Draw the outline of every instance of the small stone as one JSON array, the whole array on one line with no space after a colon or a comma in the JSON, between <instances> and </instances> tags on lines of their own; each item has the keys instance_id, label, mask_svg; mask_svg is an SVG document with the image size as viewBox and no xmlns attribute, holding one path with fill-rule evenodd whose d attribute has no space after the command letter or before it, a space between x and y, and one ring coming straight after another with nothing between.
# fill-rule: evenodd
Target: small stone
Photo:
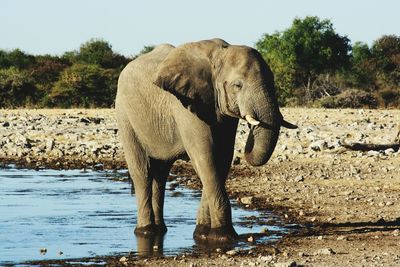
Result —
<instances>
[{"instance_id":1,"label":"small stone","mask_svg":"<svg viewBox=\"0 0 400 267\"><path fill-rule=\"evenodd\" d=\"M342 235L343 236L338 236L337 239L339 241L343 240L347 241L347 237L346 237Z\"/></svg>"},{"instance_id":2,"label":"small stone","mask_svg":"<svg viewBox=\"0 0 400 267\"><path fill-rule=\"evenodd\" d=\"M220 248L216 248L216 252L219 253L223 252L222 251L222 249Z\"/></svg>"},{"instance_id":3,"label":"small stone","mask_svg":"<svg viewBox=\"0 0 400 267\"><path fill-rule=\"evenodd\" d=\"M302 175L298 175L300 176L296 176L293 180L295 182L300 182L304 181L304 176Z\"/></svg>"},{"instance_id":4,"label":"small stone","mask_svg":"<svg viewBox=\"0 0 400 267\"><path fill-rule=\"evenodd\" d=\"M400 230L398 229L397 229L393 231L392 234L392 235L396 237L400 236Z\"/></svg>"},{"instance_id":5,"label":"small stone","mask_svg":"<svg viewBox=\"0 0 400 267\"><path fill-rule=\"evenodd\" d=\"M390 201L389 201L384 204L387 206L392 206L394 203Z\"/></svg>"},{"instance_id":6,"label":"small stone","mask_svg":"<svg viewBox=\"0 0 400 267\"><path fill-rule=\"evenodd\" d=\"M260 233L264 234L268 232L268 229L266 227L262 227L260 231Z\"/></svg>"},{"instance_id":7,"label":"small stone","mask_svg":"<svg viewBox=\"0 0 400 267\"><path fill-rule=\"evenodd\" d=\"M230 250L225 253L230 256L234 256L234 255L238 254L238 251L234 249L232 250Z\"/></svg>"},{"instance_id":8,"label":"small stone","mask_svg":"<svg viewBox=\"0 0 400 267\"><path fill-rule=\"evenodd\" d=\"M269 255L265 256L261 256L260 258L260 261L267 262L271 262L273 260L273 256Z\"/></svg>"},{"instance_id":9,"label":"small stone","mask_svg":"<svg viewBox=\"0 0 400 267\"><path fill-rule=\"evenodd\" d=\"M159 250L159 246L158 245L154 245L153 248L154 251L158 251Z\"/></svg>"},{"instance_id":10,"label":"small stone","mask_svg":"<svg viewBox=\"0 0 400 267\"><path fill-rule=\"evenodd\" d=\"M127 262L128 258L127 260L127 257L124 256L120 258L119 261L123 263L126 262Z\"/></svg>"},{"instance_id":11,"label":"small stone","mask_svg":"<svg viewBox=\"0 0 400 267\"><path fill-rule=\"evenodd\" d=\"M390 155L396 152L395 151L393 148L389 148L385 150L384 149L384 153L387 155Z\"/></svg>"},{"instance_id":12,"label":"small stone","mask_svg":"<svg viewBox=\"0 0 400 267\"><path fill-rule=\"evenodd\" d=\"M319 249L316 253L316 255L331 255L336 253L332 250L334 249L328 248L321 248L323 249Z\"/></svg>"},{"instance_id":13,"label":"small stone","mask_svg":"<svg viewBox=\"0 0 400 267\"><path fill-rule=\"evenodd\" d=\"M253 203L253 199L255 199L251 196L247 197L243 197L240 199L241 203L248 205L254 204Z\"/></svg>"},{"instance_id":14,"label":"small stone","mask_svg":"<svg viewBox=\"0 0 400 267\"><path fill-rule=\"evenodd\" d=\"M45 255L47 252L47 248L40 248L40 254Z\"/></svg>"},{"instance_id":15,"label":"small stone","mask_svg":"<svg viewBox=\"0 0 400 267\"><path fill-rule=\"evenodd\" d=\"M367 156L370 157L374 157L379 156L380 152L379 151L371 150L367 152Z\"/></svg>"},{"instance_id":16,"label":"small stone","mask_svg":"<svg viewBox=\"0 0 400 267\"><path fill-rule=\"evenodd\" d=\"M318 236L317 239L319 240L323 240L323 236Z\"/></svg>"},{"instance_id":17,"label":"small stone","mask_svg":"<svg viewBox=\"0 0 400 267\"><path fill-rule=\"evenodd\" d=\"M319 141L314 141L314 142L310 144L309 148L313 150L314 151L321 151L327 148L327 142L323 140L317 140Z\"/></svg>"},{"instance_id":18,"label":"small stone","mask_svg":"<svg viewBox=\"0 0 400 267\"><path fill-rule=\"evenodd\" d=\"M190 267L196 267L198 266L194 263L190 263L189 266Z\"/></svg>"},{"instance_id":19,"label":"small stone","mask_svg":"<svg viewBox=\"0 0 400 267\"><path fill-rule=\"evenodd\" d=\"M46 151L47 153L51 151L53 149L54 145L54 139L48 139L46 142Z\"/></svg>"},{"instance_id":20,"label":"small stone","mask_svg":"<svg viewBox=\"0 0 400 267\"><path fill-rule=\"evenodd\" d=\"M60 255L60 256L64 254L63 251L58 251L58 255Z\"/></svg>"},{"instance_id":21,"label":"small stone","mask_svg":"<svg viewBox=\"0 0 400 267\"><path fill-rule=\"evenodd\" d=\"M1 125L4 127L9 127L10 125L10 123L9 122L5 122Z\"/></svg>"},{"instance_id":22,"label":"small stone","mask_svg":"<svg viewBox=\"0 0 400 267\"><path fill-rule=\"evenodd\" d=\"M255 240L253 236L249 236L251 237L248 237L247 241L250 242L254 242Z\"/></svg>"}]
</instances>

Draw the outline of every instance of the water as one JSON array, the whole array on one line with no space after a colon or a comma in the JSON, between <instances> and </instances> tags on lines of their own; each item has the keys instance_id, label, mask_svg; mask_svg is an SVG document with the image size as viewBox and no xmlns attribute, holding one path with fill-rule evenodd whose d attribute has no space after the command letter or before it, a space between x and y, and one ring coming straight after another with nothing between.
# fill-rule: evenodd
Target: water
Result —
<instances>
[{"instance_id":1,"label":"water","mask_svg":"<svg viewBox=\"0 0 400 267\"><path fill-rule=\"evenodd\" d=\"M191 249L195 244L192 236L195 226L195 217L201 194L197 191L186 189L180 186L175 189L166 191L165 208L165 220L169 231L164 237L153 240L145 239L138 239L133 232L136 222L136 205L134 197L131 193L131 184L122 178L126 176L126 172L66 170L39 170L8 168L2 167L0 171L0 265L7 263L16 263L30 260L62 259L88 257L99 255L108 255L131 251L138 254L160 253L170 255L186 249ZM247 233L259 233L262 226L278 234L268 236L268 240L274 240L287 231L281 227L262 225L275 218L272 214L240 209L237 205L233 205L233 214L235 230L240 234ZM41 249L47 249L46 253L41 253ZM254 218L259 222L254 224ZM265 238L258 241L265 242ZM157 248L153 249L156 244Z\"/></svg>"}]
</instances>

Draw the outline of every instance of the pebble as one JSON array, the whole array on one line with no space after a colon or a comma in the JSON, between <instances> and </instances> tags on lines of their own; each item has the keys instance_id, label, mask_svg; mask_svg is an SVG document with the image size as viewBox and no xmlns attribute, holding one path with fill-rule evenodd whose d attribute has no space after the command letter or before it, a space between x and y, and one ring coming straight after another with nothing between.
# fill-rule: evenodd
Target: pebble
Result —
<instances>
[{"instance_id":1,"label":"pebble","mask_svg":"<svg viewBox=\"0 0 400 267\"><path fill-rule=\"evenodd\" d=\"M392 234L392 235L396 237L400 236L400 230L398 229L397 229L393 231Z\"/></svg>"},{"instance_id":2,"label":"pebble","mask_svg":"<svg viewBox=\"0 0 400 267\"><path fill-rule=\"evenodd\" d=\"M295 182L303 182L304 180L304 176L302 175L298 175L300 176L296 176L293 180Z\"/></svg>"},{"instance_id":3,"label":"pebble","mask_svg":"<svg viewBox=\"0 0 400 267\"><path fill-rule=\"evenodd\" d=\"M238 254L238 251L234 249L232 250L230 250L226 251L226 254L230 256L233 256Z\"/></svg>"},{"instance_id":4,"label":"pebble","mask_svg":"<svg viewBox=\"0 0 400 267\"><path fill-rule=\"evenodd\" d=\"M379 151L371 150L367 152L367 156L370 157L376 157L380 155L380 152Z\"/></svg>"},{"instance_id":5,"label":"pebble","mask_svg":"<svg viewBox=\"0 0 400 267\"><path fill-rule=\"evenodd\" d=\"M317 250L315 254L316 255L331 255L336 253L332 250L334 249L328 248L324 248Z\"/></svg>"},{"instance_id":6,"label":"pebble","mask_svg":"<svg viewBox=\"0 0 400 267\"><path fill-rule=\"evenodd\" d=\"M249 205L253 204L253 199L255 199L251 196L247 196L249 197L244 197L240 198L240 202L244 204Z\"/></svg>"}]
</instances>

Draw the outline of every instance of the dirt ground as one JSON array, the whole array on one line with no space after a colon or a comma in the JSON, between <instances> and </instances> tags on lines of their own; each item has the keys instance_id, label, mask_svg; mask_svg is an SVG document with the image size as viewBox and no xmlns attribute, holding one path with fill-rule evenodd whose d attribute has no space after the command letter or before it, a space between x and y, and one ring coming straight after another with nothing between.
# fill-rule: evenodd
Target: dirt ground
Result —
<instances>
[{"instance_id":1,"label":"dirt ground","mask_svg":"<svg viewBox=\"0 0 400 267\"><path fill-rule=\"evenodd\" d=\"M271 161L267 165L257 168L249 166L240 156L241 151L237 150L238 161L233 167L227 183L228 193L245 207L252 209L269 209L280 215L285 222L295 223L300 226L298 232L286 236L280 241L271 245L261 245L249 251L240 251L232 254L216 249L214 253L199 254L183 254L176 257L150 258L122 257L110 258L106 260L110 266L295 266L400 266L400 152L390 150L377 152L373 151L362 152L345 149L340 144L344 139L348 142L377 143L389 143L395 140L400 122L400 110L334 110L312 109L283 109L282 112L288 121L298 124L300 130L283 130L276 150ZM182 162L174 167L173 172L186 177L181 181L190 187L200 187L199 181L188 163Z\"/></svg>"}]
</instances>

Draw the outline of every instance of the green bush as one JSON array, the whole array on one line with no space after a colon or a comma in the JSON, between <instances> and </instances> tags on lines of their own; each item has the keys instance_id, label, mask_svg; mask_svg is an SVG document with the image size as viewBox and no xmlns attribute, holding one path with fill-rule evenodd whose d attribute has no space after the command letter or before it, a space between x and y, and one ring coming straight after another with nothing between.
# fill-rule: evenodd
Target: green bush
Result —
<instances>
[{"instance_id":1,"label":"green bush","mask_svg":"<svg viewBox=\"0 0 400 267\"><path fill-rule=\"evenodd\" d=\"M55 84L49 98L52 105L65 108L74 107L83 107L87 108L92 107L110 107L114 100L117 80L117 76L115 72L111 70L106 70L95 64L78 64L73 65L62 72L59 79Z\"/></svg>"},{"instance_id":2,"label":"green bush","mask_svg":"<svg viewBox=\"0 0 400 267\"><path fill-rule=\"evenodd\" d=\"M27 71L20 70L14 67L6 69L0 69L0 108L11 108L25 106L32 106L36 104L38 96L34 81L30 75Z\"/></svg>"}]
</instances>

